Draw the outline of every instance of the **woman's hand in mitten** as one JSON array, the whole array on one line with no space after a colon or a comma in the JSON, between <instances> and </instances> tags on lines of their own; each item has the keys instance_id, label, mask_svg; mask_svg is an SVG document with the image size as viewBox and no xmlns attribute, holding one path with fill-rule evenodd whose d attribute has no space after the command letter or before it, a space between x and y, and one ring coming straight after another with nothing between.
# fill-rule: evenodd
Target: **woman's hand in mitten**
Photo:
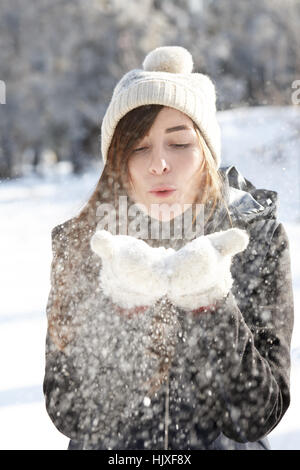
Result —
<instances>
[{"instance_id":1,"label":"woman's hand in mitten","mask_svg":"<svg viewBox=\"0 0 300 470\"><path fill-rule=\"evenodd\" d=\"M101 257L102 265L100 272L100 284L105 295L111 298L113 302L122 308L129 309L136 307L152 305L161 297L165 295L167 290L167 278L162 276L160 270L155 267L160 265L161 260L171 252L174 253L173 249L165 249L164 247L152 248L144 241L128 235L114 235L105 230L97 230L91 239L91 247L94 252Z\"/></svg>"},{"instance_id":2,"label":"woman's hand in mitten","mask_svg":"<svg viewBox=\"0 0 300 470\"><path fill-rule=\"evenodd\" d=\"M185 310L192 310L202 307L212 305L227 295L233 283L230 269L232 257L239 252L243 251L247 246L249 241L249 237L246 231L236 228L226 230L213 233L205 236L201 236L188 243L182 248L169 257L168 261L168 265L170 272L170 282L167 295L173 304Z\"/></svg>"}]
</instances>

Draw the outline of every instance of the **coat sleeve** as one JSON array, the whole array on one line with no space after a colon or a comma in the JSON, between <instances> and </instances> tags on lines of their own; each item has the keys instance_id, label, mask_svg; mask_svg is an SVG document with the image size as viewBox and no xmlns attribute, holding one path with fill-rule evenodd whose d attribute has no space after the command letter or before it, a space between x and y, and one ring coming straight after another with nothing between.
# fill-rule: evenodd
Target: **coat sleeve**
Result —
<instances>
[{"instance_id":1,"label":"coat sleeve","mask_svg":"<svg viewBox=\"0 0 300 470\"><path fill-rule=\"evenodd\" d=\"M283 225L279 223L273 235L269 250L260 269L260 283L251 296L251 315L241 311L232 290L215 311L200 315L197 320L197 355L194 379L198 390L198 396L203 405L204 414L203 419L208 430L211 422L228 437L239 442L256 441L269 433L280 421L290 404L290 346L294 319L294 307L289 249L289 242Z\"/></svg>"},{"instance_id":2,"label":"coat sleeve","mask_svg":"<svg viewBox=\"0 0 300 470\"><path fill-rule=\"evenodd\" d=\"M66 319L78 316L78 310L89 310L89 298L85 299L80 287L79 274L75 267L66 234L59 226L52 230L52 242L53 258L51 268L51 287L46 308L48 320L45 357L45 370L43 388L47 412L57 429L68 437L82 443L100 445L105 449L113 448L121 437L120 432L125 434L127 425L134 420L134 412L143 400L145 394L141 385L153 371L150 366L154 363L152 359L143 360L143 347L147 325L142 318L129 320L110 313L102 316L110 321L101 327L101 312L91 311L90 317L86 316L82 326L75 330L75 336L70 337L65 347L61 348L58 339L68 329ZM50 332L50 318L55 318L61 326L61 330L56 335Z\"/></svg>"}]
</instances>

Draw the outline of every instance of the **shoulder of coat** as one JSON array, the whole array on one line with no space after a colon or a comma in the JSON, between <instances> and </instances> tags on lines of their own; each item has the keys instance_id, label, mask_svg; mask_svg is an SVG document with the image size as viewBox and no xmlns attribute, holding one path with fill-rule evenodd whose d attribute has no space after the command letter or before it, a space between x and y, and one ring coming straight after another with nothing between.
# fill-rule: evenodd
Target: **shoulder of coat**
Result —
<instances>
[{"instance_id":1,"label":"shoulder of coat","mask_svg":"<svg viewBox=\"0 0 300 470\"><path fill-rule=\"evenodd\" d=\"M67 250L72 249L72 251L83 251L88 248L90 251L90 239L94 232L94 228L93 223L89 223L89 221L82 218L74 217L69 219L64 222L53 227L51 232L52 242L52 246L63 250Z\"/></svg>"},{"instance_id":2,"label":"shoulder of coat","mask_svg":"<svg viewBox=\"0 0 300 470\"><path fill-rule=\"evenodd\" d=\"M73 228L74 230L75 222L75 218L71 218L60 224L59 224L52 228L51 234L54 239L60 238L64 236L65 235L69 235L72 231Z\"/></svg>"}]
</instances>

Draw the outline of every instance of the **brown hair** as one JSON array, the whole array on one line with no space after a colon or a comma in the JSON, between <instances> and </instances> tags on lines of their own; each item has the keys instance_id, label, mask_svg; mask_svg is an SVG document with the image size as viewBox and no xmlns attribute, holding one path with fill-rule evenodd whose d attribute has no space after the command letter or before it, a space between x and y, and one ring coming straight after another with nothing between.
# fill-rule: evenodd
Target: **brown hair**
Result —
<instances>
[{"instance_id":1,"label":"brown hair","mask_svg":"<svg viewBox=\"0 0 300 470\"><path fill-rule=\"evenodd\" d=\"M78 225L89 216L93 216L95 211L90 208L95 208L99 200L105 200L103 189L109 188L106 199L110 202L113 195L115 202L120 188L127 190L131 181L128 169L128 162L134 146L148 133L158 114L164 106L153 104L137 107L126 114L117 124L108 152L106 164L93 192L85 205L76 218ZM204 156L203 162L198 172L199 176L199 191L195 203L203 204L210 209L208 216L205 221L205 225L210 219L217 205L223 203L230 221L230 215L222 194L222 180L214 159L197 125L193 122ZM159 357L159 365L158 372L150 381L149 397L156 392L167 377L167 373L171 364L177 340L165 338L166 323L159 312L153 319L153 325L152 346L148 353ZM56 338L59 325L50 322L49 328L56 330ZM176 316L171 319L171 323L176 323Z\"/></svg>"}]
</instances>

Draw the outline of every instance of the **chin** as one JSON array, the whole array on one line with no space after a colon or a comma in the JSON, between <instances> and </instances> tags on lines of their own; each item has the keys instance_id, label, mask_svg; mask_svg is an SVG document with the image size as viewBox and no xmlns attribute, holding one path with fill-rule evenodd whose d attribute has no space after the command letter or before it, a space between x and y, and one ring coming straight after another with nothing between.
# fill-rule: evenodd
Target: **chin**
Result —
<instances>
[{"instance_id":1,"label":"chin","mask_svg":"<svg viewBox=\"0 0 300 470\"><path fill-rule=\"evenodd\" d=\"M152 217L156 218L160 218L158 219L163 222L169 221L176 217L182 213L182 210L181 210L174 211L169 211L163 212L165 211L159 211L158 217L154 215L157 215L157 213L152 215Z\"/></svg>"}]
</instances>

